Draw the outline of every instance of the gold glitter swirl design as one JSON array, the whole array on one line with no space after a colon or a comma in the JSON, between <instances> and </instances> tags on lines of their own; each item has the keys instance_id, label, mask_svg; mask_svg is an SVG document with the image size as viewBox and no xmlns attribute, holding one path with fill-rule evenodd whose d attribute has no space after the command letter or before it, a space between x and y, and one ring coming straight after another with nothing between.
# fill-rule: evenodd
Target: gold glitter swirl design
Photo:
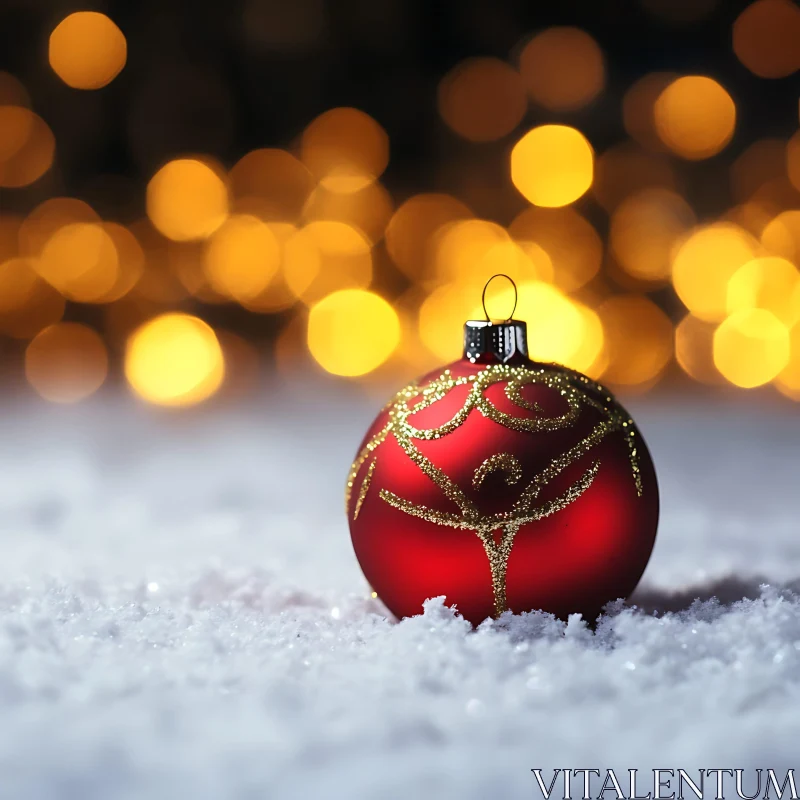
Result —
<instances>
[{"instance_id":1,"label":"gold glitter swirl design","mask_svg":"<svg viewBox=\"0 0 800 800\"><path fill-rule=\"evenodd\" d=\"M591 485L600 467L597 460L561 496L537 505L539 494L559 474L590 451L611 432L622 431L627 444L634 483L640 497L642 488L635 431L632 420L625 416L605 389L585 376L551 367L534 368L499 364L488 366L474 375L456 378L447 370L423 386L415 383L403 388L388 405L388 422L362 448L352 465L346 488L346 504L348 508L355 480L362 466L390 434L405 453L457 508L458 512L443 512L412 502L382 488L378 495L389 505L412 516L437 524L473 531L482 543L489 561L496 615L506 610L506 577L508 561L516 534L523 525L553 515L578 499ZM583 406L590 406L601 413L602 421L587 435L555 459L526 485L509 511L484 515L458 485L419 450L413 441L438 439L456 430L474 410L502 426L521 432L553 431L573 426ZM443 399L456 386L471 386L465 402L451 419L434 428L418 429L410 420L416 413ZM565 414L548 418L537 404L525 401L521 394L523 387L532 384L544 385L558 392L568 405ZM523 477L520 462L510 454L499 453L484 461L474 472L473 485L478 490L487 475L495 469L504 469L509 486L516 483ZM485 394L488 387L505 381L505 394L513 405L538 414L533 417L518 417L499 410ZM354 511L355 519L367 494L375 464L373 460L362 483ZM592 389L601 399L595 399L586 392Z\"/></svg>"},{"instance_id":2,"label":"gold glitter swirl design","mask_svg":"<svg viewBox=\"0 0 800 800\"><path fill-rule=\"evenodd\" d=\"M367 494L377 462L377 456L370 464L363 480L361 486L354 510L353 517L354 521L358 516L359 512Z\"/></svg>"},{"instance_id":3,"label":"gold glitter swirl design","mask_svg":"<svg viewBox=\"0 0 800 800\"><path fill-rule=\"evenodd\" d=\"M472 483L474 489L479 489L486 477L491 473L497 470L501 470L506 473L505 482L510 486L515 484L522 478L522 468L518 459L513 455L506 453L500 453L492 456L485 460L475 471Z\"/></svg>"}]
</instances>

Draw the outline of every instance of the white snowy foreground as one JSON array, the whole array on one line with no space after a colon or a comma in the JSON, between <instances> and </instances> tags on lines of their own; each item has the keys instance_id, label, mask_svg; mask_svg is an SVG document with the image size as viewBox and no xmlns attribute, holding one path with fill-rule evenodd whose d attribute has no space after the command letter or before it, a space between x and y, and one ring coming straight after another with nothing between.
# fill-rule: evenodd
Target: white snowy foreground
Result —
<instances>
[{"instance_id":1,"label":"white snowy foreground","mask_svg":"<svg viewBox=\"0 0 800 800\"><path fill-rule=\"evenodd\" d=\"M110 395L67 410L29 401L4 404L0 423L0 797L27 800L45 798L174 800L303 798L542 798L531 770L540 767L548 784L554 768L626 770L744 768L749 783L756 768L800 768L800 600L790 589L800 584L800 410L785 404L728 399L715 405L648 399L631 405L654 455L662 489L662 521L657 545L633 608L615 609L593 633L579 618L564 624L538 612L484 624L477 632L434 599L419 617L396 623L370 598L349 544L342 497L344 478L361 436L379 404L323 388L302 397L276 398L269 391L252 407L166 415ZM640 773L642 795L653 789L650 773ZM582 795L582 779L574 779L573 798Z\"/></svg>"}]
</instances>

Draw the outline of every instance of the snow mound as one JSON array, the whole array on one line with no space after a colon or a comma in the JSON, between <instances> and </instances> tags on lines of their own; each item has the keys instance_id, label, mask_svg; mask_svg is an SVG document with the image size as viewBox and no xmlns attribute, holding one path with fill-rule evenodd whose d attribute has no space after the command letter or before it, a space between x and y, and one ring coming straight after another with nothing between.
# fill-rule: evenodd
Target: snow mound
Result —
<instances>
[{"instance_id":1,"label":"snow mound","mask_svg":"<svg viewBox=\"0 0 800 800\"><path fill-rule=\"evenodd\" d=\"M0 798L96 800L204 798L540 798L531 769L578 768L775 768L796 767L800 681L800 539L796 517L800 431L788 415L755 416L752 408L642 408L636 414L656 460L663 491L663 522L649 571L631 604L614 603L594 629L577 616L564 623L539 612L487 621L475 631L439 598L429 600L420 616L397 623L370 596L353 557L341 508L343 476L372 411L361 404L328 398L281 406L171 417L150 416L111 397L77 410L6 408L0 431Z\"/></svg>"}]
</instances>

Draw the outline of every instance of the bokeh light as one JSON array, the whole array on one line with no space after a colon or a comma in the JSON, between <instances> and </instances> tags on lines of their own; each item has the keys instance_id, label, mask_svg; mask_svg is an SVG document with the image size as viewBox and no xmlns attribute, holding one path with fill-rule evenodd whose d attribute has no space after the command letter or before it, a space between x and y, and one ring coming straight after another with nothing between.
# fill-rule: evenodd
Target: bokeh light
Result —
<instances>
[{"instance_id":1,"label":"bokeh light","mask_svg":"<svg viewBox=\"0 0 800 800\"><path fill-rule=\"evenodd\" d=\"M778 214L765 225L761 232L761 242L771 253L779 255L796 263L800 263L800 209L792 209Z\"/></svg>"},{"instance_id":2,"label":"bokeh light","mask_svg":"<svg viewBox=\"0 0 800 800\"><path fill-rule=\"evenodd\" d=\"M445 280L459 280L465 283L478 281L482 285L494 272L484 276L485 270L481 269L485 258L493 247L510 241L509 235L503 227L491 221L478 219L468 219L454 222L440 228L435 239L435 266L437 276Z\"/></svg>"},{"instance_id":3,"label":"bokeh light","mask_svg":"<svg viewBox=\"0 0 800 800\"><path fill-rule=\"evenodd\" d=\"M719 153L733 137L736 120L736 108L730 95L717 81L705 76L685 76L674 81L658 96L654 111L656 128L661 139L670 150L687 160L701 160Z\"/></svg>"},{"instance_id":4,"label":"bokeh light","mask_svg":"<svg viewBox=\"0 0 800 800\"><path fill-rule=\"evenodd\" d=\"M672 324L664 312L649 299L640 295L618 295L603 302L598 310L605 334L606 367L603 373L603 380L613 384L632 386L648 383L658 378L671 359L673 350L673 331Z\"/></svg>"},{"instance_id":5,"label":"bokeh light","mask_svg":"<svg viewBox=\"0 0 800 800\"><path fill-rule=\"evenodd\" d=\"M89 327L77 323L65 322L47 326L30 342L25 352L25 373L28 381L40 396L50 401L58 403L75 403L93 394L105 381L108 371L108 356L105 344L99 334Z\"/></svg>"},{"instance_id":6,"label":"bokeh light","mask_svg":"<svg viewBox=\"0 0 800 800\"><path fill-rule=\"evenodd\" d=\"M602 354L604 343L603 327L596 313L567 296L554 286L538 281L529 281L518 284L518 300L514 318L527 322L529 355L532 360L548 363L558 363L591 375L595 375L594 366ZM506 285L494 295L493 306L504 309L512 307L514 300L514 288ZM480 319L483 315L479 302L470 317Z\"/></svg>"},{"instance_id":7,"label":"bokeh light","mask_svg":"<svg viewBox=\"0 0 800 800\"><path fill-rule=\"evenodd\" d=\"M10 258L0 262L0 316L24 305L36 285L38 278L29 261L21 258Z\"/></svg>"},{"instance_id":8,"label":"bokeh light","mask_svg":"<svg viewBox=\"0 0 800 800\"><path fill-rule=\"evenodd\" d=\"M522 80L518 72L505 62L494 58L471 58L460 63L444 76L438 87L438 105L440 114L447 125L455 132L469 141L478 142L493 141L507 135L519 125L527 109L527 100Z\"/></svg>"},{"instance_id":9,"label":"bokeh light","mask_svg":"<svg viewBox=\"0 0 800 800\"><path fill-rule=\"evenodd\" d=\"M386 361L399 344L401 331L398 315L388 302L374 293L358 289L347 289L332 293L311 308L308 320L308 347L315 360L329 373L342 376L358 376L371 372Z\"/></svg>"},{"instance_id":10,"label":"bokeh light","mask_svg":"<svg viewBox=\"0 0 800 800\"><path fill-rule=\"evenodd\" d=\"M606 69L602 52L593 37L584 31L573 27L553 27L540 32L529 41L520 54L519 69L531 98L540 105L552 111L567 111L581 108L593 100L604 89Z\"/></svg>"},{"instance_id":11,"label":"bokeh light","mask_svg":"<svg viewBox=\"0 0 800 800\"><path fill-rule=\"evenodd\" d=\"M20 80L10 73L0 69L0 106L18 106L26 108L30 107L30 97L28 91Z\"/></svg>"},{"instance_id":12,"label":"bokeh light","mask_svg":"<svg viewBox=\"0 0 800 800\"><path fill-rule=\"evenodd\" d=\"M450 223L472 217L471 211L465 204L453 197L445 194L427 193L412 196L397 208L387 226L385 236L387 249L394 263L408 276L413 278L425 274L432 255L432 238L439 229Z\"/></svg>"},{"instance_id":13,"label":"bokeh light","mask_svg":"<svg viewBox=\"0 0 800 800\"><path fill-rule=\"evenodd\" d=\"M619 205L612 216L609 234L610 247L620 265L633 277L647 281L660 281L669 279L671 267L671 253L677 241L695 223L695 217L690 207L679 195L664 189L649 189L630 196Z\"/></svg>"},{"instance_id":14,"label":"bokeh light","mask_svg":"<svg viewBox=\"0 0 800 800\"><path fill-rule=\"evenodd\" d=\"M733 49L740 61L752 72L762 78L782 78L790 75L800 68L800 49L797 44L800 39L800 8L790 0L756 0L743 10L733 25Z\"/></svg>"},{"instance_id":15,"label":"bokeh light","mask_svg":"<svg viewBox=\"0 0 800 800\"><path fill-rule=\"evenodd\" d=\"M279 312L289 308L295 304L298 298L288 285L284 274L286 245L299 230L295 225L285 222L271 222L267 224L278 245L280 264L278 272L274 274L269 282L261 293L253 297L240 299L240 303L248 310L256 313L267 314Z\"/></svg>"},{"instance_id":16,"label":"bokeh light","mask_svg":"<svg viewBox=\"0 0 800 800\"><path fill-rule=\"evenodd\" d=\"M250 215L231 215L207 242L204 263L205 272L212 288L224 296L243 301L250 301L264 292L280 265L281 252L279 243L270 227L259 219Z\"/></svg>"},{"instance_id":17,"label":"bokeh light","mask_svg":"<svg viewBox=\"0 0 800 800\"><path fill-rule=\"evenodd\" d=\"M206 161L187 158L170 161L153 176L147 187L147 213L154 226L165 236L176 241L186 241L204 239L222 225L228 214L228 190L219 170Z\"/></svg>"},{"instance_id":18,"label":"bokeh light","mask_svg":"<svg viewBox=\"0 0 800 800\"><path fill-rule=\"evenodd\" d=\"M680 322L675 329L675 357L678 364L689 377L699 382L707 384L717 384L725 382L715 365L713 352L714 336L717 327L715 323L702 320L689 312Z\"/></svg>"},{"instance_id":19,"label":"bokeh light","mask_svg":"<svg viewBox=\"0 0 800 800\"><path fill-rule=\"evenodd\" d=\"M366 288L371 284L373 269L371 244L361 232L345 223L333 221L315 221L306 225L289 238L284 245L283 262L283 273L287 285L294 295L308 305L312 305L334 291L349 288Z\"/></svg>"},{"instance_id":20,"label":"bokeh light","mask_svg":"<svg viewBox=\"0 0 800 800\"><path fill-rule=\"evenodd\" d=\"M358 190L380 177L386 168L389 158L389 141L385 130L369 115L355 108L335 108L323 113L311 122L303 133L300 147L301 159L314 177L324 186L332 191L349 192Z\"/></svg>"},{"instance_id":21,"label":"bokeh light","mask_svg":"<svg viewBox=\"0 0 800 800\"><path fill-rule=\"evenodd\" d=\"M662 379L723 385L752 386L770 384L800 403L800 133L791 76L800 68L800 5L789 0L747 0L732 12L717 0L635 0L651 18L625 57L612 17L531 29L528 16L468 12L432 60L407 45L418 16L364 6L334 20L323 0L302 0L281 12L275 0L244 0L232 28L221 15L219 31L232 32L248 61L231 72L215 35L193 43L172 37L168 16L131 29L131 63L125 33L104 13L63 9L44 23L48 50L10 50L9 72L0 71L0 330L6 341L10 381L25 361L31 385L44 397L65 402L87 396L106 380L109 359L122 356L131 391L157 405L191 405L211 396L232 397L254 386L264 349L274 351L276 371L296 373L317 364L332 374L363 379L365 391L460 357L463 320L483 316L480 295L489 277L504 272L520 287L517 317L528 321L531 357L567 365L627 390L646 391ZM512 290L501 281L488 292L492 314L505 312ZM95 380L65 380L83 349ZM715 76L649 70L633 51L658 54L649 69L704 69ZM667 25L704 21L715 7L718 38L704 24L671 33ZM695 35L714 47L697 56Z\"/></svg>"},{"instance_id":22,"label":"bokeh light","mask_svg":"<svg viewBox=\"0 0 800 800\"><path fill-rule=\"evenodd\" d=\"M344 222L360 231L372 243L376 243L382 238L393 211L393 202L390 194L380 182L376 181L354 192L333 192L323 186L317 187L308 199L302 211L302 219L309 222L314 220Z\"/></svg>"},{"instance_id":23,"label":"bokeh light","mask_svg":"<svg viewBox=\"0 0 800 800\"><path fill-rule=\"evenodd\" d=\"M119 273L119 260L114 240L100 224L79 222L66 225L58 229L47 241L35 266L38 274L68 299L79 302L94 302L104 299L115 286Z\"/></svg>"},{"instance_id":24,"label":"bokeh light","mask_svg":"<svg viewBox=\"0 0 800 800\"><path fill-rule=\"evenodd\" d=\"M104 14L92 11L80 11L71 14L59 23L49 37L49 62L56 74L70 87L88 90L101 88L111 82L124 67L127 56L127 45L125 37L116 24Z\"/></svg>"},{"instance_id":25,"label":"bokeh light","mask_svg":"<svg viewBox=\"0 0 800 800\"><path fill-rule=\"evenodd\" d=\"M709 321L718 321L724 318L727 312L727 300L728 282L735 272L756 255L757 243L743 230L734 224L722 222L698 228L692 232L680 246L675 255L672 267L674 288L685 306L699 318Z\"/></svg>"},{"instance_id":26,"label":"bokeh light","mask_svg":"<svg viewBox=\"0 0 800 800\"><path fill-rule=\"evenodd\" d=\"M494 275L502 273L507 274L515 280L535 280L552 283L554 279L554 269L552 260L546 250L536 242L524 241L517 242L510 239L495 244L488 249L481 260L478 271L474 277L473 283L484 285Z\"/></svg>"},{"instance_id":27,"label":"bokeh light","mask_svg":"<svg viewBox=\"0 0 800 800\"><path fill-rule=\"evenodd\" d=\"M744 388L751 388L765 384L774 379L789 363L790 351L790 340L788 328L772 312L762 309L745 309L730 316L721 323L714 334L713 352L715 365L721 374L734 385Z\"/></svg>"},{"instance_id":28,"label":"bokeh light","mask_svg":"<svg viewBox=\"0 0 800 800\"><path fill-rule=\"evenodd\" d=\"M771 312L789 328L800 319L800 274L794 264L784 258L772 256L753 259L740 267L729 280L727 294L727 310L730 315L745 309L761 308Z\"/></svg>"},{"instance_id":29,"label":"bokeh light","mask_svg":"<svg viewBox=\"0 0 800 800\"><path fill-rule=\"evenodd\" d=\"M65 308L65 301L59 293L37 275L30 260L23 258L12 258L0 263L0 315L0 332L17 339L28 339L34 336L42 329L57 322L62 318Z\"/></svg>"},{"instance_id":30,"label":"bokeh light","mask_svg":"<svg viewBox=\"0 0 800 800\"><path fill-rule=\"evenodd\" d=\"M505 273L515 281L553 280L553 263L547 252L537 243L530 241L515 242L504 228L487 220L467 219L441 227L435 238L435 274L443 281L456 282L474 297L479 295L487 281L497 273Z\"/></svg>"},{"instance_id":31,"label":"bokeh light","mask_svg":"<svg viewBox=\"0 0 800 800\"><path fill-rule=\"evenodd\" d=\"M800 206L800 193L787 176L783 175L775 178L766 180L753 195L749 202L758 206L772 214L794 207Z\"/></svg>"},{"instance_id":32,"label":"bokeh light","mask_svg":"<svg viewBox=\"0 0 800 800\"><path fill-rule=\"evenodd\" d=\"M594 155L592 148L587 139L576 128L560 125L542 125L528 132L515 145L511 154L511 175L513 183L523 196L535 205L547 207L558 207L570 204L583 195L592 184Z\"/></svg>"},{"instance_id":33,"label":"bokeh light","mask_svg":"<svg viewBox=\"0 0 800 800\"><path fill-rule=\"evenodd\" d=\"M513 239L525 247L527 243L536 244L546 253L552 264L553 283L563 291L572 292L587 284L599 271L603 256L602 240L590 222L572 208L545 209L541 208L529 208L518 215L512 222L508 230Z\"/></svg>"},{"instance_id":34,"label":"bokeh light","mask_svg":"<svg viewBox=\"0 0 800 800\"><path fill-rule=\"evenodd\" d=\"M109 303L117 301L126 295L135 287L144 272L145 264L145 254L139 242L130 230L118 223L102 222L102 229L110 239L116 252L116 279L109 289L101 295L95 298L95 302Z\"/></svg>"},{"instance_id":35,"label":"bokeh light","mask_svg":"<svg viewBox=\"0 0 800 800\"><path fill-rule=\"evenodd\" d=\"M450 283L438 287L427 296L419 308L418 321L418 330L420 341L437 359L441 363L448 363L459 359L463 350L463 326L465 321L476 317L483 318L483 311L476 306L476 296L473 290L457 283Z\"/></svg>"},{"instance_id":36,"label":"bokeh light","mask_svg":"<svg viewBox=\"0 0 800 800\"><path fill-rule=\"evenodd\" d=\"M784 395L795 401L800 401L800 324L796 324L789 330L790 350L789 361L773 380L775 387Z\"/></svg>"},{"instance_id":37,"label":"bokeh light","mask_svg":"<svg viewBox=\"0 0 800 800\"><path fill-rule=\"evenodd\" d=\"M18 228L19 254L28 257L38 257L51 237L60 229L74 223L100 223L99 215L85 202L75 198L63 197L55 197L44 201L31 211Z\"/></svg>"},{"instance_id":38,"label":"bokeh light","mask_svg":"<svg viewBox=\"0 0 800 800\"><path fill-rule=\"evenodd\" d=\"M49 170L53 162L55 147L54 137L48 125L35 113L24 107L12 105L0 105L0 187L15 188L26 186L37 180Z\"/></svg>"},{"instance_id":39,"label":"bokeh light","mask_svg":"<svg viewBox=\"0 0 800 800\"><path fill-rule=\"evenodd\" d=\"M771 211L759 202L752 200L732 207L719 219L735 224L757 238L761 237L763 229L772 221L775 211Z\"/></svg>"},{"instance_id":40,"label":"bokeh light","mask_svg":"<svg viewBox=\"0 0 800 800\"><path fill-rule=\"evenodd\" d=\"M204 284L205 276L202 270L202 250L200 244L195 242L183 243L172 242L161 234L148 219L142 219L130 224L130 230L140 244L146 256L144 268L132 292L136 301L144 301L145 306L153 304L161 308L181 302L195 286L184 272L186 265L183 261L189 261L192 274L192 281L197 281L198 274ZM185 251L177 249L189 246L189 258L184 259Z\"/></svg>"},{"instance_id":41,"label":"bokeh light","mask_svg":"<svg viewBox=\"0 0 800 800\"><path fill-rule=\"evenodd\" d=\"M623 97L623 124L629 136L642 146L650 150L663 150L664 146L656 130L654 110L656 101L661 94L678 76L669 72L655 72L647 74L632 84Z\"/></svg>"},{"instance_id":42,"label":"bokeh light","mask_svg":"<svg viewBox=\"0 0 800 800\"><path fill-rule=\"evenodd\" d=\"M22 219L19 215L0 215L0 263L16 256L19 251L18 235Z\"/></svg>"},{"instance_id":43,"label":"bokeh light","mask_svg":"<svg viewBox=\"0 0 800 800\"><path fill-rule=\"evenodd\" d=\"M197 317L180 313L166 313L147 321L132 333L127 344L125 355L125 375L132 389L143 399L153 404L165 406L190 406L207 399L219 389L224 377L224 359L220 344L212 328Z\"/></svg>"},{"instance_id":44,"label":"bokeh light","mask_svg":"<svg viewBox=\"0 0 800 800\"><path fill-rule=\"evenodd\" d=\"M314 187L314 179L305 165L295 156L284 150L273 148L264 148L251 151L241 158L230 170L229 179L232 193L237 200L244 200L247 206L258 210L265 219L292 222L299 217ZM251 201L258 201L254 206Z\"/></svg>"},{"instance_id":45,"label":"bokeh light","mask_svg":"<svg viewBox=\"0 0 800 800\"><path fill-rule=\"evenodd\" d=\"M0 122L2 126L0 130L0 162L4 163L14 157L28 139L33 121L33 116L27 108L16 106L0 106Z\"/></svg>"}]
</instances>

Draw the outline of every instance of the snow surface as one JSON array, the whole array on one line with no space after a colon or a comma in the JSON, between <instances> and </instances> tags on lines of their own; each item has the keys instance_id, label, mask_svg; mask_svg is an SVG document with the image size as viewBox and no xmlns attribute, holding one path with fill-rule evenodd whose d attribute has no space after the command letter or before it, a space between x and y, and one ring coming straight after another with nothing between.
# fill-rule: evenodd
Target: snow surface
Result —
<instances>
[{"instance_id":1,"label":"snow surface","mask_svg":"<svg viewBox=\"0 0 800 800\"><path fill-rule=\"evenodd\" d=\"M342 508L343 476L377 404L328 390L280 401L266 392L262 406L181 414L154 413L111 396L71 409L6 404L0 423L0 798L90 800L203 798L539 798L531 768L797 768L800 727L800 599L790 591L800 576L798 513L800 426L792 407L750 404L692 405L648 401L633 408L657 462L664 509L657 547L636 598L640 609L617 607L592 631L577 617L566 625L538 612L485 624L476 632L435 599L421 616L396 624L370 599L352 552Z\"/></svg>"}]
</instances>

